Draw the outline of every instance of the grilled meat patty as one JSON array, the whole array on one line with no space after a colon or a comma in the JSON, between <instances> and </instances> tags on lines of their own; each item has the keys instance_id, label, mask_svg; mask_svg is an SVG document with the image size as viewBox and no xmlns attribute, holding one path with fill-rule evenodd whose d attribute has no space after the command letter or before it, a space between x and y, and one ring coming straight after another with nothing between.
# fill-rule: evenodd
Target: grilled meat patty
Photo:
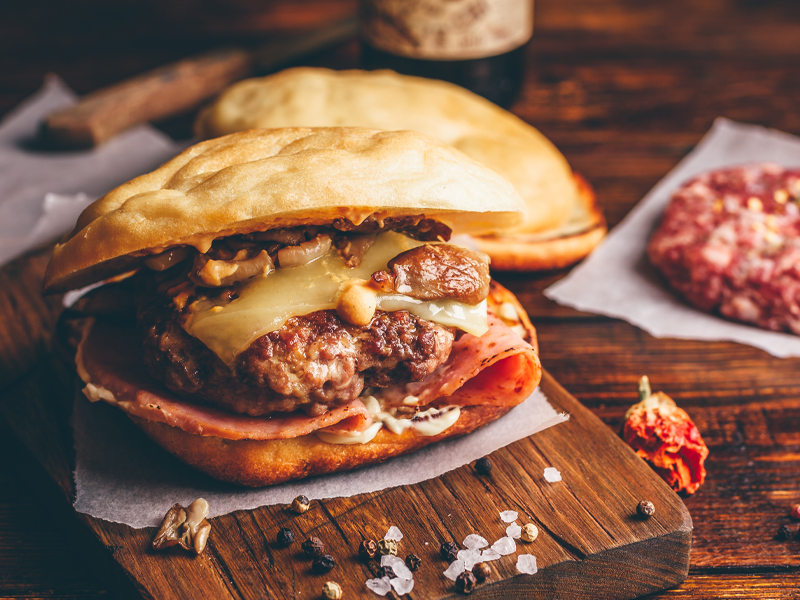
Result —
<instances>
[{"instance_id":1,"label":"grilled meat patty","mask_svg":"<svg viewBox=\"0 0 800 600\"><path fill-rule=\"evenodd\" d=\"M334 311L321 311L290 319L280 329L259 338L229 366L200 341L186 333L179 323L179 314L164 297L142 290L137 296L137 320L143 336L143 353L145 365L152 376L164 382L169 389L180 395L199 398L225 409L254 416L301 409L310 415L319 415L334 406L348 403L358 397L364 387L383 387L399 382L420 381L448 358L454 337L454 330L419 318L406 311L387 312L377 311L368 327L356 327L343 322Z\"/></svg>"}]
</instances>

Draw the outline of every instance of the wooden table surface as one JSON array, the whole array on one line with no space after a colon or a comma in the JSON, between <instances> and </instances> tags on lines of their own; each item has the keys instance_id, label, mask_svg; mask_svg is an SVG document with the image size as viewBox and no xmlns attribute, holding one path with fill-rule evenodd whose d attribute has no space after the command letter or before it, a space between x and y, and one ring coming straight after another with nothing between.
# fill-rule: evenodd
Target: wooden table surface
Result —
<instances>
[{"instance_id":1,"label":"wooden table surface","mask_svg":"<svg viewBox=\"0 0 800 600\"><path fill-rule=\"evenodd\" d=\"M679 0L664 3L633 0L536 0L536 34L528 49L528 70L522 96L511 109L545 133L562 150L572 165L592 182L611 226L616 225L646 192L694 146L719 115L800 135L800 4L793 0ZM732 344L656 339L626 323L575 311L547 301L540 291L566 273L498 277L520 297L538 328L543 363L562 385L616 430L627 407L634 402L637 377L648 373L654 387L672 395L693 417L710 448L707 481L697 494L685 500L695 524L690 576L681 586L653 598L800 598L800 541L782 542L773 539L793 503L800 502L800 359L777 359L753 348ZM261 16L235 20L213 0L193 3L178 0L113 2L41 0L4 6L0 22L0 115L36 90L46 72L56 72L81 94L162 64L232 40L253 39L253 29L280 34L305 29L354 11L354 1L340 0L228 3L265 6ZM86 598L114 596L112 585L92 564L90 551L67 519L29 479L37 477L14 460L14 446L1 440L5 460L0 461L0 598ZM358 45L351 43L315 59L314 63L337 68L358 65ZM0 382L33 366L36 354L2 359ZM188 137L191 114L158 125L174 136ZM1 277L20 276L11 269Z\"/></svg>"}]
</instances>

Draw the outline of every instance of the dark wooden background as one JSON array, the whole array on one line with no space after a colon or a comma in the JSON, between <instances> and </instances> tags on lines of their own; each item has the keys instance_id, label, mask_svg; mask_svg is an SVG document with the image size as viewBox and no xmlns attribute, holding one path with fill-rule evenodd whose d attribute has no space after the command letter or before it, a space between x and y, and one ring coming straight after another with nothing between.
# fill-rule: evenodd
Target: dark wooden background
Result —
<instances>
[{"instance_id":1,"label":"dark wooden background","mask_svg":"<svg viewBox=\"0 0 800 600\"><path fill-rule=\"evenodd\" d=\"M615 225L652 186L690 150L719 115L800 134L800 4L794 0L675 0L663 3L634 0L536 0L536 32L528 50L528 73L521 98L511 109L546 133L595 187L611 226ZM539 329L543 363L562 385L616 430L635 396L636 380L645 373L693 416L711 450L706 484L687 502L695 527L690 576L680 587L655 598L800 598L800 541L780 542L773 538L793 502L800 502L800 359L776 359L759 350L730 343L706 343L655 339L628 324L560 307L542 297L541 290L565 274L561 272L499 278L519 296ZM231 41L256 41L260 35L283 35L318 25L354 11L354 2L345 0L290 1L154 0L88 1L32 0L0 6L0 115L39 88L44 73L56 72L81 94L170 61ZM14 447L2 439L0 467L0 598L94 598L114 595L102 573L94 568L86 545L44 494L33 494L27 467L14 459ZM314 60L315 65L349 67L358 65L358 46L353 42ZM33 355L3 359L2 384L36 363ZM192 114L158 124L172 136L188 137ZM242 18L243 7L260 7L261 13ZM0 278L21 276L8 268Z\"/></svg>"}]
</instances>

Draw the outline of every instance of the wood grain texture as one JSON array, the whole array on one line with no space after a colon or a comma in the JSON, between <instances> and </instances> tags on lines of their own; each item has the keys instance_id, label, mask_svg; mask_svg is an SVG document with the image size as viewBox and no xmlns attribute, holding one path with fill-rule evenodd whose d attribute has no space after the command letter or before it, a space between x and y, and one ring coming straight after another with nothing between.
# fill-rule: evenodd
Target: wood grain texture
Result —
<instances>
[{"instance_id":1,"label":"wood grain texture","mask_svg":"<svg viewBox=\"0 0 800 600\"><path fill-rule=\"evenodd\" d=\"M476 592L476 597L502 598L517 594L548 594L567 599L629 599L679 584L686 577L692 533L691 518L679 498L595 417L546 374L541 387L556 409L571 413L570 421L492 453L494 468L490 476L480 478L469 465L423 483L350 498L314 502L310 512L293 517L281 506L242 511L211 520L213 531L206 553L196 558L180 552L155 553L149 548L156 528L138 530L82 515L76 516L102 544L145 598L259 598L266 591L270 598L315 597L325 580L335 578L356 597L364 591L364 582L375 575L378 563L363 564L357 560L357 546L363 538L380 539L392 524L403 530L402 553L418 553L425 563L415 576L418 598L446 598L454 595L453 583L440 574L448 565L437 556L442 541L460 541L475 531L493 542L506 534L498 515L502 510L517 510L522 522L533 522L541 529L537 541L530 545L519 543L518 551L535 553L541 572L532 578L518 575L513 555L491 563L493 578ZM59 486L63 500L74 497L67 416L62 413L73 394L75 376L56 360L48 360L0 394L0 418ZM308 560L299 556L299 542L286 549L274 544L279 527L290 526L300 540L312 535L319 537L340 563L335 572L325 575L312 574ZM644 497L658 506L656 516L644 521L635 515L635 506ZM565 480L554 485L543 481L543 469L556 465Z\"/></svg>"},{"instance_id":2,"label":"wood grain texture","mask_svg":"<svg viewBox=\"0 0 800 600\"><path fill-rule=\"evenodd\" d=\"M718 115L799 133L797 43L800 38L800 6L793 0L675 0L663 4L633 0L536 0L536 32L528 50L528 69L523 94L512 110L542 130L594 186L611 226L617 224L644 194L698 142ZM541 296L541 290L564 275L564 271L534 276L505 277L501 280L521 298L539 328L544 364L557 380L616 431L627 406L633 402L636 378L650 373L655 388L674 395L695 419L710 445L709 479L696 495L685 500L695 526L690 575L678 588L651 597L797 599L800 585L800 546L771 540L792 502L800 502L800 446L794 433L800 430L800 374L796 361L780 360L746 346L655 339L629 325L558 306ZM164 1L158 12L140 0L62 2L41 0L34 3L7 3L0 26L0 115L37 90L46 71L57 72L81 94L222 44L242 42L222 34L229 22L209 22L217 37L161 18L175 0ZM72 558L86 556L89 546L68 535L48 535L64 525L43 506L22 533L16 523L31 513L0 488L0 541L15 557L0 557L0 596L80 598L106 595L100 570L66 569ZM269 18L249 21L247 32L304 30L347 13L349 0L315 0L311 2L276 1L268 8ZM0 381L15 380L34 364L50 335L2 318L0 332L24 332L30 342L3 354ZM315 65L343 68L357 65L358 47L351 44L316 58ZM36 489L16 460L0 463L0 470L13 488ZM189 135L192 115L159 125L175 136ZM242 519L247 538L254 545L259 535ZM338 510L353 510L354 504L343 501ZM41 493L30 498L41 507ZM9 293L4 278L0 296Z\"/></svg>"}]
</instances>

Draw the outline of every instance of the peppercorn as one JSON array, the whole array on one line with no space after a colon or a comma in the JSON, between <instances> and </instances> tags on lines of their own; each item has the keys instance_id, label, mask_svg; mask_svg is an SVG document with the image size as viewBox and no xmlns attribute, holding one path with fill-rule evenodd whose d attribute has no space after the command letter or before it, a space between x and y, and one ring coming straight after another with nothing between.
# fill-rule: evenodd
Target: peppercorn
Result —
<instances>
[{"instance_id":1,"label":"peppercorn","mask_svg":"<svg viewBox=\"0 0 800 600\"><path fill-rule=\"evenodd\" d=\"M397 541L392 539L382 539L377 544L377 548L378 552L382 555L397 555L398 547Z\"/></svg>"},{"instance_id":2,"label":"peppercorn","mask_svg":"<svg viewBox=\"0 0 800 600\"><path fill-rule=\"evenodd\" d=\"M329 581L324 584L322 589L323 595L326 599L331 600L338 600L342 598L343 592L341 586L337 582Z\"/></svg>"},{"instance_id":3,"label":"peppercorn","mask_svg":"<svg viewBox=\"0 0 800 600\"><path fill-rule=\"evenodd\" d=\"M443 542L440 548L440 554L443 559L450 563L457 559L457 555L459 551L459 547L455 543L451 542Z\"/></svg>"},{"instance_id":4,"label":"peppercorn","mask_svg":"<svg viewBox=\"0 0 800 600\"><path fill-rule=\"evenodd\" d=\"M309 557L314 557L322 555L324 552L324 544L319 538L315 537L311 537L304 541L301 545L303 552Z\"/></svg>"},{"instance_id":5,"label":"peppercorn","mask_svg":"<svg viewBox=\"0 0 800 600\"><path fill-rule=\"evenodd\" d=\"M312 569L314 573L321 574L327 573L335 567L335 560L333 556L328 554L324 554L315 557L312 564Z\"/></svg>"},{"instance_id":6,"label":"peppercorn","mask_svg":"<svg viewBox=\"0 0 800 600\"><path fill-rule=\"evenodd\" d=\"M300 514L304 513L309 509L310 503L309 499L304 495L300 495L295 498L292 502L290 506L290 510L296 514Z\"/></svg>"},{"instance_id":7,"label":"peppercorn","mask_svg":"<svg viewBox=\"0 0 800 600\"><path fill-rule=\"evenodd\" d=\"M406 560L405 558L405 563L409 570L413 572L417 571L421 564L421 559L416 555L412 553L412 554L407 555Z\"/></svg>"},{"instance_id":8,"label":"peppercorn","mask_svg":"<svg viewBox=\"0 0 800 600\"><path fill-rule=\"evenodd\" d=\"M470 594L477 586L477 581L475 576L472 572L466 571L459 574L455 582L457 591L463 594Z\"/></svg>"},{"instance_id":9,"label":"peppercorn","mask_svg":"<svg viewBox=\"0 0 800 600\"><path fill-rule=\"evenodd\" d=\"M655 507L653 503L647 500L641 500L637 506L637 512L640 517L644 518L648 518L654 515L656 511Z\"/></svg>"},{"instance_id":10,"label":"peppercorn","mask_svg":"<svg viewBox=\"0 0 800 600\"><path fill-rule=\"evenodd\" d=\"M284 527L279 530L277 536L277 544L282 547L286 547L290 545L295 541L295 537L292 530Z\"/></svg>"},{"instance_id":11,"label":"peppercorn","mask_svg":"<svg viewBox=\"0 0 800 600\"><path fill-rule=\"evenodd\" d=\"M386 565L379 567L377 573L376 577L379 578L387 577L391 579L397 576L391 566Z\"/></svg>"},{"instance_id":12,"label":"peppercorn","mask_svg":"<svg viewBox=\"0 0 800 600\"><path fill-rule=\"evenodd\" d=\"M790 512L790 517L794 520L800 521L800 504L794 504Z\"/></svg>"},{"instance_id":13,"label":"peppercorn","mask_svg":"<svg viewBox=\"0 0 800 600\"><path fill-rule=\"evenodd\" d=\"M474 565L472 569L472 572L478 582L484 582L490 577L491 573L489 566L485 562L481 562Z\"/></svg>"},{"instance_id":14,"label":"peppercorn","mask_svg":"<svg viewBox=\"0 0 800 600\"><path fill-rule=\"evenodd\" d=\"M491 460L487 457L482 457L475 462L475 468L478 474L483 475L489 475L491 472L493 466Z\"/></svg>"},{"instance_id":15,"label":"peppercorn","mask_svg":"<svg viewBox=\"0 0 800 600\"><path fill-rule=\"evenodd\" d=\"M370 539L366 539L361 542L359 546L358 553L360 557L364 562L374 557L377 551L377 545L375 541Z\"/></svg>"},{"instance_id":16,"label":"peppercorn","mask_svg":"<svg viewBox=\"0 0 800 600\"><path fill-rule=\"evenodd\" d=\"M778 530L777 536L776 536L778 540L785 541L791 539L793 535L793 531L789 526L783 525Z\"/></svg>"},{"instance_id":17,"label":"peppercorn","mask_svg":"<svg viewBox=\"0 0 800 600\"><path fill-rule=\"evenodd\" d=\"M527 523L522 527L521 532L521 539L526 542L533 542L538 536L538 529L535 525L531 523Z\"/></svg>"}]
</instances>

